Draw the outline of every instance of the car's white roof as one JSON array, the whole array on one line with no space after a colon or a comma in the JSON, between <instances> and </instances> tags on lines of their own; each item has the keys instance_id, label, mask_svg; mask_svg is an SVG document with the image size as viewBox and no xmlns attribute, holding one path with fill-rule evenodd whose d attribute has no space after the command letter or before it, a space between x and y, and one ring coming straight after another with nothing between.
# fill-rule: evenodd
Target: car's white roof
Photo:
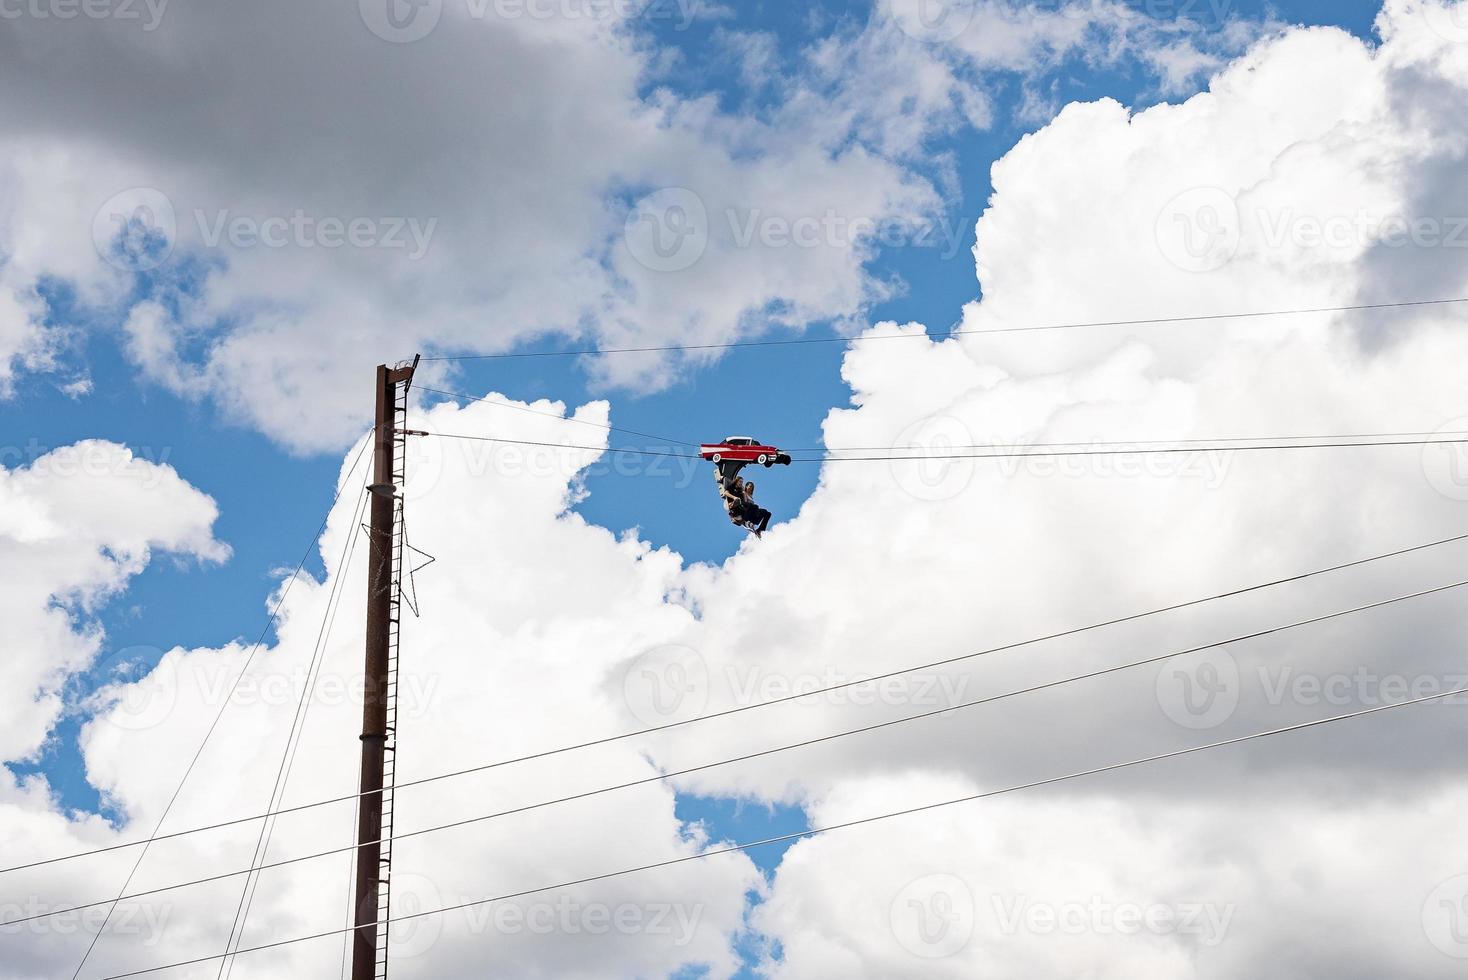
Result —
<instances>
[{"instance_id":1,"label":"car's white roof","mask_svg":"<svg viewBox=\"0 0 1468 980\"><path fill-rule=\"evenodd\" d=\"M732 435L726 437L725 442L728 443L733 443L741 440L753 443L758 442L752 436L746 436Z\"/></svg>"}]
</instances>

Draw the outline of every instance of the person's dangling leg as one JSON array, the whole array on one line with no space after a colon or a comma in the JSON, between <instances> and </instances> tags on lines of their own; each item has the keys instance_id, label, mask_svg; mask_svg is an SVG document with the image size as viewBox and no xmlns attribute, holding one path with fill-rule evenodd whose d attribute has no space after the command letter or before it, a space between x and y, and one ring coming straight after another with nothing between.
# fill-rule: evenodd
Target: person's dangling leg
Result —
<instances>
[{"instance_id":1,"label":"person's dangling leg","mask_svg":"<svg viewBox=\"0 0 1468 980\"><path fill-rule=\"evenodd\" d=\"M754 520L751 521L753 532L759 537L767 528L772 515L769 510L761 508L755 508Z\"/></svg>"}]
</instances>

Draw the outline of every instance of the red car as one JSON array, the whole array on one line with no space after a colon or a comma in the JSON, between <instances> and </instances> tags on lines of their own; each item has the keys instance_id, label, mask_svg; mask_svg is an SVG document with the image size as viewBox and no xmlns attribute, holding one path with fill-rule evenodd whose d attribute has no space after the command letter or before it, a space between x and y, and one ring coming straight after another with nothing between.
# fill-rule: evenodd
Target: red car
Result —
<instances>
[{"instance_id":1,"label":"red car","mask_svg":"<svg viewBox=\"0 0 1468 980\"><path fill-rule=\"evenodd\" d=\"M702 457L716 464L726 461L745 463L755 463L768 467L778 463L785 465L791 464L791 456L781 452L775 447L762 444L750 436L731 436L716 444L704 444L699 447Z\"/></svg>"}]
</instances>

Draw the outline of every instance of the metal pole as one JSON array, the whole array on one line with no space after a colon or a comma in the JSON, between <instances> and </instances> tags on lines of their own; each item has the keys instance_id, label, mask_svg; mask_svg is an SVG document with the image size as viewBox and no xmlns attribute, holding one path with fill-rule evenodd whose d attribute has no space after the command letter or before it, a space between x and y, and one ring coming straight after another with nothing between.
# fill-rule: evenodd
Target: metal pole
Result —
<instances>
[{"instance_id":1,"label":"metal pole","mask_svg":"<svg viewBox=\"0 0 1468 980\"><path fill-rule=\"evenodd\" d=\"M383 875L381 865L385 744L387 739L387 705L392 574L392 547L395 513L393 496L399 489L393 485L395 423L395 390L398 383L411 379L412 369L392 369L380 364L376 374L376 404L374 438L374 475L370 498L370 540L366 618L363 723L361 737L360 795L358 802L358 842L355 884L355 929L352 947L352 980L373 980L376 971L380 888Z\"/></svg>"}]
</instances>

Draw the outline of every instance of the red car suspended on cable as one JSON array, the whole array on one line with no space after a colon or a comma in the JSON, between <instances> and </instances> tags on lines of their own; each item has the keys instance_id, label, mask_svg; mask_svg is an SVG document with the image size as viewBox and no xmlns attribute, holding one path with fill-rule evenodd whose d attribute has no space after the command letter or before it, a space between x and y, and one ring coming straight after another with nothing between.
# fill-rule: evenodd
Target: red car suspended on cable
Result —
<instances>
[{"instance_id":1,"label":"red car suspended on cable","mask_svg":"<svg viewBox=\"0 0 1468 980\"><path fill-rule=\"evenodd\" d=\"M776 464L787 465L791 463L791 455L779 451L776 447L765 445L751 437L745 436L729 436L720 443L700 445L701 456L717 465L726 461L742 463L755 463L768 467Z\"/></svg>"},{"instance_id":2,"label":"red car suspended on cable","mask_svg":"<svg viewBox=\"0 0 1468 980\"><path fill-rule=\"evenodd\" d=\"M741 480L739 471L752 463L768 467L776 464L789 465L792 461L790 455L748 436L731 436L719 443L700 445L700 455L714 464L721 497L732 523L752 531L757 538L762 535L772 515L770 511L760 506L754 499L754 482Z\"/></svg>"}]
</instances>

